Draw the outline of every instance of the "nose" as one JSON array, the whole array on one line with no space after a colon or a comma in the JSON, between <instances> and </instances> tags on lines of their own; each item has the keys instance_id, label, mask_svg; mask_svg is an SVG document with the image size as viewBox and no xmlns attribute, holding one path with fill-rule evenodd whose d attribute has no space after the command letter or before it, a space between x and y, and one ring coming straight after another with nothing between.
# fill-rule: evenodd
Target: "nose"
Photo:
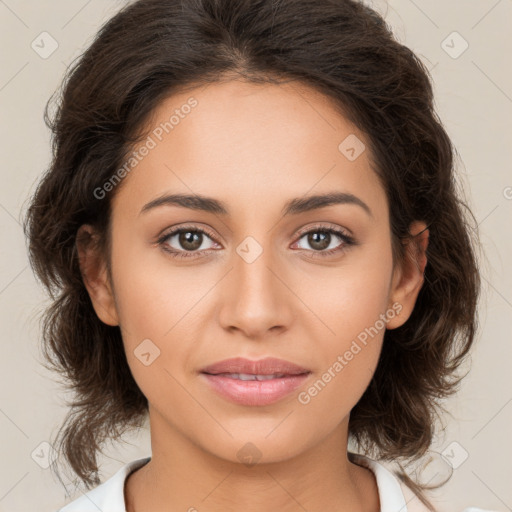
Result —
<instances>
[{"instance_id":1,"label":"nose","mask_svg":"<svg viewBox=\"0 0 512 512\"><path fill-rule=\"evenodd\" d=\"M278 262L269 249L265 249L254 241L250 241L247 245L241 244L233 258L233 268L227 277L223 281L219 319L223 328L229 331L240 332L250 339L264 339L270 332L279 333L289 329L293 318L293 300L297 300L289 286L290 274L283 263Z\"/></svg>"}]
</instances>

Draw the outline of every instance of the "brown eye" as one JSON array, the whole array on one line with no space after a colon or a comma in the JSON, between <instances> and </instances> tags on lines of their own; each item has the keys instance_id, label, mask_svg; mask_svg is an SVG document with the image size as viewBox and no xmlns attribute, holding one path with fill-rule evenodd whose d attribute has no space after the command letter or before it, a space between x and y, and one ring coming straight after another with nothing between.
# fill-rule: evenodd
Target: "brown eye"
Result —
<instances>
[{"instance_id":1,"label":"brown eye","mask_svg":"<svg viewBox=\"0 0 512 512\"><path fill-rule=\"evenodd\" d=\"M315 250L324 250L328 248L330 244L332 236L331 233L319 231L314 231L316 232L311 232L306 235L308 244Z\"/></svg>"},{"instance_id":2,"label":"brown eye","mask_svg":"<svg viewBox=\"0 0 512 512\"><path fill-rule=\"evenodd\" d=\"M203 234L198 232L190 231L182 231L177 234L177 240L179 245L184 249L188 251L194 251L199 249L202 244L203 238Z\"/></svg>"},{"instance_id":3,"label":"brown eye","mask_svg":"<svg viewBox=\"0 0 512 512\"><path fill-rule=\"evenodd\" d=\"M162 246L163 249L175 257L186 257L197 256L193 253L198 253L212 248L212 245L204 247L204 243L208 240L212 240L212 237L205 230L198 228L184 228L176 229L164 235L158 240L158 244Z\"/></svg>"},{"instance_id":4,"label":"brown eye","mask_svg":"<svg viewBox=\"0 0 512 512\"><path fill-rule=\"evenodd\" d=\"M342 231L330 228L316 228L314 229L302 234L299 240L306 239L306 244L311 248L298 246L299 249L304 249L309 250L315 253L319 253L318 256L328 256L344 250L347 246L354 245L355 243L354 239Z\"/></svg>"}]
</instances>

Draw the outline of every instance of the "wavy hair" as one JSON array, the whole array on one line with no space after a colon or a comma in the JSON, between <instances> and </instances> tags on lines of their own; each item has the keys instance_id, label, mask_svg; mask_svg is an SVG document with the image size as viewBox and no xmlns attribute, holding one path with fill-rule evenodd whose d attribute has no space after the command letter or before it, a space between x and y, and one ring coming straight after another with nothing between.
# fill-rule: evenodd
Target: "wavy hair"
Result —
<instances>
[{"instance_id":1,"label":"wavy hair","mask_svg":"<svg viewBox=\"0 0 512 512\"><path fill-rule=\"evenodd\" d=\"M350 415L349 436L364 453L386 460L411 461L426 453L432 441L442 399L455 391L461 379L457 371L473 343L477 327L476 312L480 281L476 260L476 223L456 184L454 164L455 149L435 110L430 74L417 55L396 40L383 18L369 6L354 0L139 0L128 4L102 26L92 43L66 73L52 118L48 113L55 95L48 101L43 118L52 132L52 160L31 200L24 223L31 265L53 300L44 313L42 333L44 354L48 367L62 375L74 397L54 444L87 488L99 484L97 457L106 438L119 438L127 429L139 427L147 417L148 403L133 378L125 356L120 329L102 323L96 315L81 276L76 249L77 229L84 223L94 224L101 236L98 242L108 258L111 198L119 186L100 200L94 194L117 170L134 144L142 138L145 122L163 99L183 88L218 82L229 76L260 83L278 83L288 80L301 81L333 99L340 112L367 136L372 164L387 194L395 263L405 256L403 241L411 237L407 229L413 220L425 221L430 231L425 279L412 314L403 326L385 332L382 354L370 384ZM402 476L427 505L421 486L403 472Z\"/></svg>"}]
</instances>

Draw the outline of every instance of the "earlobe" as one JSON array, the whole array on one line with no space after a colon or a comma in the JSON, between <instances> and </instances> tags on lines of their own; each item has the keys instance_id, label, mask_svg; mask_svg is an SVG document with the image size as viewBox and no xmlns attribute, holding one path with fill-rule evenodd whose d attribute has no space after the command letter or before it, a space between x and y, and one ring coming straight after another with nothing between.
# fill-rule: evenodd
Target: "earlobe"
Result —
<instances>
[{"instance_id":1,"label":"earlobe","mask_svg":"<svg viewBox=\"0 0 512 512\"><path fill-rule=\"evenodd\" d=\"M416 221L411 224L409 232L411 236L405 243L405 256L403 261L400 266L396 268L393 277L390 296L390 305L397 303L401 305L401 309L400 314L389 320L387 324L387 329L394 329L404 324L410 316L413 310L420 290L424 282L424 272L427 262L426 252L428 245L429 230L424 222Z\"/></svg>"},{"instance_id":2,"label":"earlobe","mask_svg":"<svg viewBox=\"0 0 512 512\"><path fill-rule=\"evenodd\" d=\"M83 281L88 293L95 311L99 319L104 323L111 326L115 326L119 325L118 316L113 293L106 266L106 263L97 243L97 236L91 225L82 225L77 232L76 243L80 269Z\"/></svg>"}]
</instances>

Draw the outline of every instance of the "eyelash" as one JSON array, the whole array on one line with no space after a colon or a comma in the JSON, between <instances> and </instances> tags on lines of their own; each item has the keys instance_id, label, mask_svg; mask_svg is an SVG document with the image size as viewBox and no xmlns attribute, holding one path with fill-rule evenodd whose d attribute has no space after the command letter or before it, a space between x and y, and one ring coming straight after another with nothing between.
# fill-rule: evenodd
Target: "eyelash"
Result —
<instances>
[{"instance_id":1,"label":"eyelash","mask_svg":"<svg viewBox=\"0 0 512 512\"><path fill-rule=\"evenodd\" d=\"M299 233L297 241L301 239L306 235L319 232L333 234L339 237L343 243L339 246L333 249L321 251L312 251L312 258L322 258L331 256L344 251L350 246L356 245L356 241L344 231L330 227L320 226L315 226L307 230ZM169 249L165 243L173 236L185 232L201 233L214 240L213 234L206 230L195 226L184 226L163 235L157 240L157 244L172 257L180 259L193 257L197 257L197 254L205 251L178 251L174 249Z\"/></svg>"}]
</instances>

